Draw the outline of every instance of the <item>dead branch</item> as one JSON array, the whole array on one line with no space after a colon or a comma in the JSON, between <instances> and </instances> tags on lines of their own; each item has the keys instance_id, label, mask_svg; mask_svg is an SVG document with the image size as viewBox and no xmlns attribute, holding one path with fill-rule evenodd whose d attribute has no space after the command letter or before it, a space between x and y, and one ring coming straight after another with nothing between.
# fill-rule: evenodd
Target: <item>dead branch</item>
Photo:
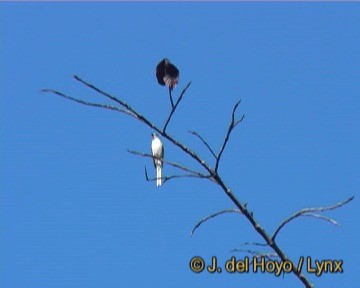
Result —
<instances>
[{"instance_id":1,"label":"dead branch","mask_svg":"<svg viewBox=\"0 0 360 288\"><path fill-rule=\"evenodd\" d=\"M172 96L172 90L170 86L169 88L169 96L172 109L174 109L174 102Z\"/></svg>"},{"instance_id":2,"label":"dead branch","mask_svg":"<svg viewBox=\"0 0 360 288\"><path fill-rule=\"evenodd\" d=\"M64 98L78 103L84 105L108 109L117 111L123 109L125 114L132 116L159 134L181 150L198 164L204 168L208 175L193 170L176 163L166 161L167 163L199 178L206 178L215 182L238 209L229 209L237 213L242 213L252 226L257 233L262 237L267 246L271 247L276 255L283 261L287 261L292 262L274 240L277 234L283 226L298 216L293 216L283 222L275 232L273 237L270 237L268 233L264 230L255 218L253 213L247 209L246 203L242 204L237 198L232 191L223 181L218 171L220 161L222 155L229 140L230 135L235 127L244 119L244 114L240 119L236 120L235 115L237 109L241 101L236 103L233 109L229 126L222 145L216 157L216 161L214 169L210 166L196 153L167 133L166 129L175 111L191 82L185 87L174 105L172 105L172 109L162 130L154 124L146 117L141 114L124 101L103 91L95 86L83 80L77 76L73 76L77 81L120 105L122 109L118 108L113 109L103 104L92 103L71 97L51 89L47 89L46 92L51 92ZM294 265L292 272L304 285L306 288L310 288L313 286L309 281ZM320 212L337 208L345 204L353 199L353 196L346 201L337 205L333 208L329 207L317 208L319 210L308 210L307 216L314 212ZM192 234L203 223L210 219L224 213L232 213L224 210L209 216L200 221L193 229ZM152 157L152 155L134 151L128 152L145 157Z\"/></svg>"},{"instance_id":3,"label":"dead branch","mask_svg":"<svg viewBox=\"0 0 360 288\"><path fill-rule=\"evenodd\" d=\"M161 178L163 182L164 183L168 181L173 179L184 178L193 178L206 179L209 177L200 177L200 176L189 173L190 174L185 174L173 175L161 177ZM145 177L146 181L151 182L155 182L159 179L157 177L153 178L149 178L148 175L146 165L145 168Z\"/></svg>"},{"instance_id":4,"label":"dead branch","mask_svg":"<svg viewBox=\"0 0 360 288\"><path fill-rule=\"evenodd\" d=\"M169 87L170 92L170 96L172 107L172 109L168 117L162 130L163 133L165 133L167 127L176 109L183 97L186 91L189 87L191 84L191 80L187 85L182 91L180 95L175 104L175 106L173 103L172 96L170 88Z\"/></svg>"},{"instance_id":5,"label":"dead branch","mask_svg":"<svg viewBox=\"0 0 360 288\"><path fill-rule=\"evenodd\" d=\"M59 96L71 101L73 101L83 105L89 106L106 109L116 111L122 113L124 113L131 116L135 116L132 113L124 109L123 109L113 106L105 104L102 104L84 101L84 100L70 96L56 90L50 89L43 89L39 91L42 92L47 93L51 93Z\"/></svg>"},{"instance_id":6,"label":"dead branch","mask_svg":"<svg viewBox=\"0 0 360 288\"><path fill-rule=\"evenodd\" d=\"M214 172L209 165L203 160L194 152L186 146L174 138L164 131L162 131L166 129L161 129L154 124L144 116L131 107L131 106L124 101L114 96L107 93L90 83L75 75L73 78L79 82L109 99L119 104L127 110L131 112L135 118L149 127L168 140L187 154L192 158L211 174ZM191 83L190 81L187 86L183 90L177 101L177 106L181 100L184 94L189 87ZM167 125L172 115L175 112L173 110L167 121Z\"/></svg>"},{"instance_id":7,"label":"dead branch","mask_svg":"<svg viewBox=\"0 0 360 288\"><path fill-rule=\"evenodd\" d=\"M228 213L241 213L241 211L237 209L225 209L210 215L204 218L196 224L192 230L191 229L190 235L193 236L195 232L202 224L211 219L223 214Z\"/></svg>"},{"instance_id":8,"label":"dead branch","mask_svg":"<svg viewBox=\"0 0 360 288\"><path fill-rule=\"evenodd\" d=\"M282 228L287 224L298 217L303 216L309 216L322 219L327 221L331 223L332 224L340 226L338 222L332 219L318 214L314 214L313 212L322 212L336 209L350 202L354 199L354 195L344 201L338 203L334 205L324 207L312 208L305 208L295 213L291 216L285 219L278 227L275 231L272 237L273 242Z\"/></svg>"},{"instance_id":9,"label":"dead branch","mask_svg":"<svg viewBox=\"0 0 360 288\"><path fill-rule=\"evenodd\" d=\"M243 242L245 243L241 244L241 246L259 246L266 247L269 245L265 243L251 242Z\"/></svg>"},{"instance_id":10,"label":"dead branch","mask_svg":"<svg viewBox=\"0 0 360 288\"><path fill-rule=\"evenodd\" d=\"M200 139L203 144L207 147L209 151L216 160L217 158L217 157L215 153L211 147L207 142L200 134L195 131L191 131L189 130L188 132L193 135L194 135Z\"/></svg>"},{"instance_id":11,"label":"dead branch","mask_svg":"<svg viewBox=\"0 0 360 288\"><path fill-rule=\"evenodd\" d=\"M267 252L259 251L248 249L234 249L229 252L234 252L247 253L253 255L257 258L264 257L268 259L276 258L280 258L278 257L280 256L273 252ZM252 262L251 260L250 265Z\"/></svg>"},{"instance_id":12,"label":"dead branch","mask_svg":"<svg viewBox=\"0 0 360 288\"><path fill-rule=\"evenodd\" d=\"M138 112L125 102L105 92L91 84L83 80L80 77L76 76L74 78L81 83L102 95L114 101L119 104L134 115L135 118L157 132L176 146L202 166L211 176L211 180L215 181L230 199L235 204L248 220L253 227L257 232L265 241L280 257L284 261L291 261L282 251L259 224L255 219L250 211L247 210L246 206L241 203L223 181L217 171L215 171L202 159L198 155L198 154L191 150L186 146L165 132L166 129L161 129L159 128L149 120ZM241 119L235 122L235 112L240 102L238 102L234 107L232 115L232 121L230 124L228 132L225 138L224 143L218 155L217 166L218 167L221 155L224 150L230 134L233 129L241 120ZM300 272L293 268L293 272L300 281L304 283L305 287L311 288L312 284ZM166 128L167 123L169 123L171 117L174 112L174 108L171 113L164 128ZM182 99L179 97L178 102ZM189 83L187 87L191 84ZM185 88L183 93L185 93Z\"/></svg>"},{"instance_id":13,"label":"dead branch","mask_svg":"<svg viewBox=\"0 0 360 288\"><path fill-rule=\"evenodd\" d=\"M199 178L210 178L210 175L206 175L200 172L196 171L193 170L175 162L173 162L162 159L163 163L164 163L179 169L190 173L194 176L195 176ZM136 151L127 149L127 151L132 154L144 157L152 158L154 157L150 154Z\"/></svg>"},{"instance_id":14,"label":"dead branch","mask_svg":"<svg viewBox=\"0 0 360 288\"><path fill-rule=\"evenodd\" d=\"M111 100L119 104L125 108L130 111L134 111L127 103L105 92L97 87L96 87L90 83L87 82L82 79L76 75L74 75L73 78L77 81L83 84L89 88L93 90Z\"/></svg>"},{"instance_id":15,"label":"dead branch","mask_svg":"<svg viewBox=\"0 0 360 288\"><path fill-rule=\"evenodd\" d=\"M302 215L303 216L308 216L316 218L329 222L329 223L334 225L337 226L341 226L340 223L333 219L329 217L324 216L319 214L311 213L307 213Z\"/></svg>"},{"instance_id":16,"label":"dead branch","mask_svg":"<svg viewBox=\"0 0 360 288\"><path fill-rule=\"evenodd\" d=\"M274 251L280 258L283 262L288 261L292 262L280 248L270 237L268 233L263 229L259 223L254 217L253 213L247 209L246 205L241 203L233 193L229 187L224 183L218 172L215 172L214 176L213 176L216 182L230 199L239 209L250 223L255 230ZM309 281L302 273L302 272L297 270L294 264L292 271L295 276L303 283L306 288L312 288L313 286Z\"/></svg>"},{"instance_id":17,"label":"dead branch","mask_svg":"<svg viewBox=\"0 0 360 288\"><path fill-rule=\"evenodd\" d=\"M217 172L222 154L229 140L230 135L234 128L240 123L241 123L244 118L244 114L240 119L236 120L235 119L235 114L238 107L241 102L241 100L239 100L234 106L231 117L231 121L229 125L228 129L223 142L222 146L219 151L216 157L215 156L216 160L214 171Z\"/></svg>"}]
</instances>

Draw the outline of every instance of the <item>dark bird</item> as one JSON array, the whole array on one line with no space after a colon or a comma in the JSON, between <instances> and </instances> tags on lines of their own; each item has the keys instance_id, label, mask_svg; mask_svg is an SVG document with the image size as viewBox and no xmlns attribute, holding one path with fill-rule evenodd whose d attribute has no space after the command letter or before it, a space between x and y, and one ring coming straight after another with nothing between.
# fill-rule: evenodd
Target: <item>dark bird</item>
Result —
<instances>
[{"instance_id":1,"label":"dark bird","mask_svg":"<svg viewBox=\"0 0 360 288\"><path fill-rule=\"evenodd\" d=\"M179 71L176 66L170 63L169 59L165 58L157 65L156 70L156 76L159 84L163 86L167 86L172 90L177 86L179 79Z\"/></svg>"}]
</instances>

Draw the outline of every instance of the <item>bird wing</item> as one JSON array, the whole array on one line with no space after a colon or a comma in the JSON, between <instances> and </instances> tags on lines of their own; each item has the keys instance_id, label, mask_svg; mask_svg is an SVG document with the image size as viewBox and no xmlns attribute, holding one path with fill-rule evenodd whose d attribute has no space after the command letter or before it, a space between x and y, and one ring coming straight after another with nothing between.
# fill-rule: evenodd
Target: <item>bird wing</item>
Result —
<instances>
[{"instance_id":1,"label":"bird wing","mask_svg":"<svg viewBox=\"0 0 360 288\"><path fill-rule=\"evenodd\" d=\"M154 165L156 169L157 165L162 166L162 159L164 154L164 150L163 145L160 139L158 138L156 138L152 140L151 148L153 159Z\"/></svg>"},{"instance_id":2,"label":"bird wing","mask_svg":"<svg viewBox=\"0 0 360 288\"><path fill-rule=\"evenodd\" d=\"M163 166L164 151L164 147L165 146L161 145L161 157L160 155L161 161L161 166Z\"/></svg>"},{"instance_id":3,"label":"bird wing","mask_svg":"<svg viewBox=\"0 0 360 288\"><path fill-rule=\"evenodd\" d=\"M163 86L165 85L169 87L170 87L171 90L177 86L179 79L179 72L178 68L174 65L170 63L171 62L167 59L165 58L161 61L160 61L156 68L156 75L158 83Z\"/></svg>"},{"instance_id":4,"label":"bird wing","mask_svg":"<svg viewBox=\"0 0 360 288\"><path fill-rule=\"evenodd\" d=\"M154 138L151 143L151 151L153 158L153 163L155 168L156 168L155 157L154 141Z\"/></svg>"},{"instance_id":5,"label":"bird wing","mask_svg":"<svg viewBox=\"0 0 360 288\"><path fill-rule=\"evenodd\" d=\"M156 75L158 83L163 86L165 85L164 79L166 68L166 60L164 59L157 65L156 70Z\"/></svg>"}]
</instances>

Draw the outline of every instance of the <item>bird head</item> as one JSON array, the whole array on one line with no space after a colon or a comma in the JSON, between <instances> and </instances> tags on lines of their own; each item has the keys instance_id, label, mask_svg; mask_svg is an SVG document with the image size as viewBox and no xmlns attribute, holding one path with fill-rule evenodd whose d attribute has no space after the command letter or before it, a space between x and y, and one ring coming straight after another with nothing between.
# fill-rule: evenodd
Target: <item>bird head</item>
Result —
<instances>
[{"instance_id":1,"label":"bird head","mask_svg":"<svg viewBox=\"0 0 360 288\"><path fill-rule=\"evenodd\" d=\"M154 139L158 136L157 135L156 133L151 133L152 138Z\"/></svg>"}]
</instances>

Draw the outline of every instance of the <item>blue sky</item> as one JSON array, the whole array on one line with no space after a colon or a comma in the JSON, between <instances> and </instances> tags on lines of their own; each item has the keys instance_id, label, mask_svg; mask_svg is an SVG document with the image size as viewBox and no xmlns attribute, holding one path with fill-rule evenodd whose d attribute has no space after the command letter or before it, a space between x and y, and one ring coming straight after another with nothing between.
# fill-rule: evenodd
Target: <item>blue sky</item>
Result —
<instances>
[{"instance_id":1,"label":"blue sky","mask_svg":"<svg viewBox=\"0 0 360 288\"><path fill-rule=\"evenodd\" d=\"M219 170L223 178L242 202L246 202L262 226L271 233L285 217L302 208L330 205L359 193L360 103L360 7L358 3L1 3L1 119L2 285L7 288L104 287L148 287L154 284L160 287L304 287L294 276L276 277L270 274L193 273L189 268L189 260L197 254L207 261L214 255L222 265L233 256L242 259L247 255L230 251L249 241L262 241L241 215L224 215L206 223L190 238L190 231L198 221L209 214L233 206L227 197L214 185L203 180L186 179L169 181L159 189L144 179L144 165L153 174L152 160L128 154L126 148L149 152L152 131L122 114L78 105L38 91L43 88L53 88L80 98L103 103L107 101L70 78L75 74L126 101L157 124L163 123L169 111L167 90L157 84L154 73L155 65L166 56L179 67L181 74L176 96L189 81L193 81L169 127L169 133L181 140L211 163L211 156L187 130L197 130L217 151L227 129L231 108L238 99L243 99L238 114L245 113L245 120L232 135ZM325 214L343 224L339 228L322 221L309 218L297 219L278 235L278 244L295 263L301 256L310 256L314 259L343 259L344 273L307 277L319 287L352 287L359 282L359 203L357 198L347 206ZM195 168L199 167L164 140L166 158ZM174 168L164 166L164 174L174 174Z\"/></svg>"}]
</instances>

